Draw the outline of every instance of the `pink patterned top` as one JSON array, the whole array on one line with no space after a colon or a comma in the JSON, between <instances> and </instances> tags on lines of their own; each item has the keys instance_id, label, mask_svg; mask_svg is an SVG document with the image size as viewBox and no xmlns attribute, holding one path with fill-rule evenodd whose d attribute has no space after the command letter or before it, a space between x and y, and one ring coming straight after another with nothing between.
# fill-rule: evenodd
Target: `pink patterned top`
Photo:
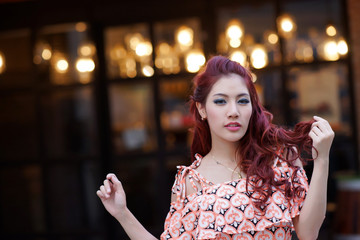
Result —
<instances>
[{"instance_id":1,"label":"pink patterned top","mask_svg":"<svg viewBox=\"0 0 360 240\"><path fill-rule=\"evenodd\" d=\"M281 180L285 179L290 182L292 189L301 186L305 191L291 199L287 200L284 194L284 188L280 189L272 188L272 193L266 204L265 214L260 215L253 203L250 196L252 193L250 184L246 193L246 178L226 182L217 184L213 184L202 176L196 169L200 164L203 157L198 154L194 155L196 159L191 166L178 166L178 171L172 191L177 195L177 201L171 203L170 210L165 221L164 231L161 236L161 240L170 239L215 239L219 240L236 239L246 240L254 239L258 240L271 239L291 239L291 233L294 229L291 219L300 214L301 209L308 190L308 180L303 168L296 172L296 176L292 181L291 177L295 169L288 166L287 162L281 161L278 157L274 162L273 169L275 173L275 180ZM187 196L185 194L185 178L187 176L196 192ZM201 185L201 189L197 189L195 181Z\"/></svg>"}]
</instances>

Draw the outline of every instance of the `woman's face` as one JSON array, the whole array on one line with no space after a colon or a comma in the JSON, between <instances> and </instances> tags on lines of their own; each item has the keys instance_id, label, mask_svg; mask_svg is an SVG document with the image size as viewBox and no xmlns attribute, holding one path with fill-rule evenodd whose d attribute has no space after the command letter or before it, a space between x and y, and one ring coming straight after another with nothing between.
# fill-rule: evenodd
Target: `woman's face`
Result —
<instances>
[{"instance_id":1,"label":"woman's face","mask_svg":"<svg viewBox=\"0 0 360 240\"><path fill-rule=\"evenodd\" d=\"M252 108L250 96L244 79L240 76L236 74L229 74L221 76L213 86L207 98L204 106L198 103L198 109L201 116L207 119L210 129L213 144L214 142L231 142L233 143L239 141L245 134L248 128L249 122L252 112Z\"/></svg>"}]
</instances>

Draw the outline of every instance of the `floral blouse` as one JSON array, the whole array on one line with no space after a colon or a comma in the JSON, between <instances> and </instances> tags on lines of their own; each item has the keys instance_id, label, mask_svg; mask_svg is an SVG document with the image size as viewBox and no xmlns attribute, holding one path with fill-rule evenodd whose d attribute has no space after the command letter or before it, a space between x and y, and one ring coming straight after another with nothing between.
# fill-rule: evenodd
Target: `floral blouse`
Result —
<instances>
[{"instance_id":1,"label":"floral blouse","mask_svg":"<svg viewBox=\"0 0 360 240\"><path fill-rule=\"evenodd\" d=\"M164 231L161 236L161 240L172 239L216 239L220 240L236 239L243 240L254 239L258 240L273 239L291 239L291 233L294 229L291 219L300 214L308 189L308 180L305 172L303 168L297 171L296 177L292 179L291 177L295 169L290 167L286 162L276 158L274 162L273 168L276 180L286 180L290 182L292 190L300 186L305 190L301 194L297 194L290 200L286 199L284 193L284 188L278 189L272 186L272 193L267 202L264 212L260 213L255 207L250 196L255 192L251 190L251 184L246 192L246 178L226 182L217 184L213 184L202 176L196 169L200 164L203 157L198 154L194 155L196 159L191 166L178 166L178 172L172 190L177 196L177 200L171 203L170 210L165 221ZM185 179L187 176L196 192L187 196L185 194ZM197 189L195 182L201 185L201 189Z\"/></svg>"}]
</instances>

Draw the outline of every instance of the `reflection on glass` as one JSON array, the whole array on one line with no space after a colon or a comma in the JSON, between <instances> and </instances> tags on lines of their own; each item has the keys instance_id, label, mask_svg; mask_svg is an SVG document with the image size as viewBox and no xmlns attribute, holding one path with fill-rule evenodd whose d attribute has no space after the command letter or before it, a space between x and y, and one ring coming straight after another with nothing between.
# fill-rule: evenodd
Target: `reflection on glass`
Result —
<instances>
[{"instance_id":1,"label":"reflection on glass","mask_svg":"<svg viewBox=\"0 0 360 240\"><path fill-rule=\"evenodd\" d=\"M295 18L298 23L297 28L291 31L291 35L281 36L285 37L286 57L286 62L311 62L315 60L336 61L347 54L347 44L343 36L343 30L341 27L341 20L340 11L333 11L330 9L339 9L341 8L339 0L317 0L319 1L307 2L286 2L284 11L292 15L294 20Z\"/></svg>"},{"instance_id":2,"label":"reflection on glass","mask_svg":"<svg viewBox=\"0 0 360 240\"><path fill-rule=\"evenodd\" d=\"M152 59L153 48L150 39L148 26L144 24L139 24L123 27L108 27L105 32L106 55L108 74L110 78L133 78L137 76L142 76L151 77L154 73Z\"/></svg>"},{"instance_id":3,"label":"reflection on glass","mask_svg":"<svg viewBox=\"0 0 360 240\"><path fill-rule=\"evenodd\" d=\"M313 115L318 115L327 119L333 127L335 131L343 131L348 134L350 130L350 96L348 95L349 91L347 83L347 73L345 65L336 64L317 68L306 67L298 68L292 68L289 73L290 81L290 85L289 83L292 98L291 105L295 114L297 112L295 121L306 120L311 119Z\"/></svg>"},{"instance_id":4,"label":"reflection on glass","mask_svg":"<svg viewBox=\"0 0 360 240\"><path fill-rule=\"evenodd\" d=\"M148 151L154 150L156 146L155 131L155 126L153 112L153 105L152 88L146 84L139 84L135 85L115 85L111 86L110 91L111 114L113 134L113 143L115 147L115 152L120 153L126 151L133 151L137 150Z\"/></svg>"},{"instance_id":5,"label":"reflection on glass","mask_svg":"<svg viewBox=\"0 0 360 240\"><path fill-rule=\"evenodd\" d=\"M155 23L155 35L156 47L155 51L156 55L155 64L157 68L161 70L162 73L167 74L176 74L185 70L189 72L194 73L200 70L201 66L203 66L205 62L205 58L202 45L200 33L201 32L199 19L184 19L180 21L168 21L165 23Z\"/></svg>"},{"instance_id":6,"label":"reflection on glass","mask_svg":"<svg viewBox=\"0 0 360 240\"><path fill-rule=\"evenodd\" d=\"M30 30L26 29L20 30L14 30L0 33L0 75L1 79L0 83L0 87L17 87L30 86L34 83L34 79L32 76L32 58L31 41Z\"/></svg>"},{"instance_id":7,"label":"reflection on glass","mask_svg":"<svg viewBox=\"0 0 360 240\"><path fill-rule=\"evenodd\" d=\"M185 146L189 145L189 133L188 129L192 124L192 119L190 115L187 103L190 90L190 84L188 81L181 79L172 79L170 80L163 80L161 83L161 93L163 104L163 111L161 114L161 120L162 128L164 129L166 138L166 143L168 148L173 148L180 145Z\"/></svg>"},{"instance_id":8,"label":"reflection on glass","mask_svg":"<svg viewBox=\"0 0 360 240\"><path fill-rule=\"evenodd\" d=\"M2 191L2 196L0 199L0 203L2 207L2 212L1 217L2 227L8 231L18 233L18 232L45 231L45 215L43 199L43 190L41 168L35 165L30 165L25 167L2 167L0 173L0 187Z\"/></svg>"},{"instance_id":9,"label":"reflection on glass","mask_svg":"<svg viewBox=\"0 0 360 240\"><path fill-rule=\"evenodd\" d=\"M250 65L257 69L266 67L269 64L280 64L281 58L278 42L278 36L275 30L276 28L274 22L275 15L273 6L270 4L262 4L262 5L254 7L250 5L248 6L244 5L239 8L224 8L219 11L218 26L219 26L218 33L217 51L221 54L229 55L234 60L239 62L247 67ZM251 59L250 63L247 59Z\"/></svg>"},{"instance_id":10,"label":"reflection on glass","mask_svg":"<svg viewBox=\"0 0 360 240\"><path fill-rule=\"evenodd\" d=\"M44 96L42 104L43 104L43 116L44 124L43 124L47 154L50 156L60 156L70 154L92 154L96 153L96 123L95 121L93 95L92 90L88 87L77 90L72 90L61 92L57 92Z\"/></svg>"},{"instance_id":11,"label":"reflection on glass","mask_svg":"<svg viewBox=\"0 0 360 240\"><path fill-rule=\"evenodd\" d=\"M28 94L24 94L20 96L8 95L0 96L0 138L0 160L9 159L26 158L35 158L38 154L38 138L36 128L37 122L36 101L35 96Z\"/></svg>"},{"instance_id":12,"label":"reflection on glass","mask_svg":"<svg viewBox=\"0 0 360 240\"><path fill-rule=\"evenodd\" d=\"M81 22L76 24L66 24L50 26L47 26L41 29L37 37L33 61L38 67L44 78L48 78L52 84L59 85L65 85L79 82L85 84L93 80L93 72L95 68L96 54L96 50L94 44L89 40L88 31L87 33L88 27L86 23ZM79 62L81 63L79 67Z\"/></svg>"}]
</instances>

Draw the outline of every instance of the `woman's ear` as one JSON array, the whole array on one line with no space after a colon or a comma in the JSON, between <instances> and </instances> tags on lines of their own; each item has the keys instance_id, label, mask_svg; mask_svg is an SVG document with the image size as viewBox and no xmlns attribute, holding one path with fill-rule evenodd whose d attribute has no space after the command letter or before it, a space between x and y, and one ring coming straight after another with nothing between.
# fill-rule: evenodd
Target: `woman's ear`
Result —
<instances>
[{"instance_id":1,"label":"woman's ear","mask_svg":"<svg viewBox=\"0 0 360 240\"><path fill-rule=\"evenodd\" d=\"M196 102L196 106L198 111L200 115L202 120L205 120L207 117L206 111L205 107L201 104L202 103Z\"/></svg>"}]
</instances>

